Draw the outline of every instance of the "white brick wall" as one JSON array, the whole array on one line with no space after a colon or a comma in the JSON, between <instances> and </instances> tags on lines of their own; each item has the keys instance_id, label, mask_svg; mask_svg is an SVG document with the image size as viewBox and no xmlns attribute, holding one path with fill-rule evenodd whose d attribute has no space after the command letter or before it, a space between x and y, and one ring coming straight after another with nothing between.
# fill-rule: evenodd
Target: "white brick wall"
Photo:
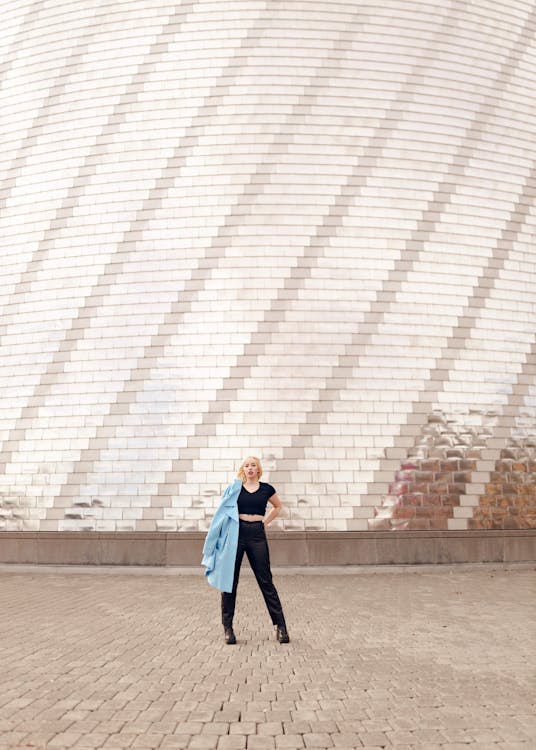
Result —
<instances>
[{"instance_id":1,"label":"white brick wall","mask_svg":"<svg viewBox=\"0 0 536 750\"><path fill-rule=\"evenodd\" d=\"M0 310L0 530L185 530L206 528L220 493L245 454L259 454L287 507L282 528L334 530L365 528L398 468L436 409L472 424L473 415L495 412L498 435L506 439L522 423L527 435L533 430L534 385L536 120L535 10L528 0L422 5L394 0L363 5L332 0L178 2L139 0L112 5L101 0L41 3L0 1L0 171ZM457 509L452 527L464 528L472 506Z\"/></svg>"}]
</instances>

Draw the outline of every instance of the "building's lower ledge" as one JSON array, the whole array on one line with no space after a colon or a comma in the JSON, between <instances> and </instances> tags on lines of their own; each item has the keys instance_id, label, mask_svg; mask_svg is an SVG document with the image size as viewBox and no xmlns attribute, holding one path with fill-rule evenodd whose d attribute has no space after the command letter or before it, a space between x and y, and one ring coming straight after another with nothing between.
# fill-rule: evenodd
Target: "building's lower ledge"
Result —
<instances>
[{"instance_id":1,"label":"building's lower ledge","mask_svg":"<svg viewBox=\"0 0 536 750\"><path fill-rule=\"evenodd\" d=\"M271 558L273 564L279 566L417 564L440 564L494 562L507 563L536 561L536 529L524 530L482 531L407 531L385 532L350 531L346 532L285 532L275 531L269 534ZM165 533L151 532L128 532L114 533L92 532L0 532L0 563L65 565L199 566L205 534L200 532Z\"/></svg>"}]
</instances>

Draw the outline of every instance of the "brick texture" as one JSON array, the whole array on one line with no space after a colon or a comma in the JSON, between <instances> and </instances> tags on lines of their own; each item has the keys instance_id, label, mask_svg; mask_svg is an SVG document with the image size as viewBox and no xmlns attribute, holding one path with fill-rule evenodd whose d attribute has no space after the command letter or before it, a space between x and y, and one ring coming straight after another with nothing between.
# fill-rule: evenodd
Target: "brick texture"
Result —
<instances>
[{"instance_id":1,"label":"brick texture","mask_svg":"<svg viewBox=\"0 0 536 750\"><path fill-rule=\"evenodd\" d=\"M0 0L2 28L0 43L0 244L0 531L204 531L222 492L244 455L257 454L287 507L275 526L283 530L320 531L534 527L535 504L529 488L536 435L535 248L536 137L536 12L530 0L463 3L351 2L347 0L178 0L43 2ZM505 480L503 451L515 446L525 467ZM307 743L320 742L322 733L312 732Z\"/></svg>"},{"instance_id":2,"label":"brick texture","mask_svg":"<svg viewBox=\"0 0 536 750\"><path fill-rule=\"evenodd\" d=\"M0 570L0 687L0 749L135 748L242 750L269 748L293 750L308 748L410 748L417 750L468 748L479 750L533 750L536 740L534 677L534 620L536 613L533 566L480 566L373 569L353 573L276 575L292 639L285 647L277 643L260 593L252 575L241 580L235 626L237 646L225 645L219 615L219 598L200 575L167 575L136 572L77 573L56 568L26 571Z\"/></svg>"}]
</instances>

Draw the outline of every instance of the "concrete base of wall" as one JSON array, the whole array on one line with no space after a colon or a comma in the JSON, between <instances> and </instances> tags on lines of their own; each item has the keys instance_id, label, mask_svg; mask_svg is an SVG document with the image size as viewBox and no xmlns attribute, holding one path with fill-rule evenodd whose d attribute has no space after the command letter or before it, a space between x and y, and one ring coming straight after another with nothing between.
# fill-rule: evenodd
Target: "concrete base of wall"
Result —
<instances>
[{"instance_id":1,"label":"concrete base of wall","mask_svg":"<svg viewBox=\"0 0 536 750\"><path fill-rule=\"evenodd\" d=\"M494 562L508 563L536 561L536 530L501 531L325 532L271 532L269 536L272 564L280 566L366 565L401 564L440 564ZM0 563L62 565L132 565L155 566L199 566L205 534L197 532L167 533L105 533L1 532L0 537Z\"/></svg>"}]
</instances>

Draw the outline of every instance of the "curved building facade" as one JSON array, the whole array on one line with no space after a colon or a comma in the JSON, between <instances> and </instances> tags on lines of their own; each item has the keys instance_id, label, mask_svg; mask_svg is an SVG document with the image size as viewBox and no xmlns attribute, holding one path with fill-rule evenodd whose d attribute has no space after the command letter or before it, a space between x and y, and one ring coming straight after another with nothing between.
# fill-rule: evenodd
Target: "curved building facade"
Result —
<instances>
[{"instance_id":1,"label":"curved building facade","mask_svg":"<svg viewBox=\"0 0 536 750\"><path fill-rule=\"evenodd\" d=\"M0 417L0 530L8 532L199 532L206 529L222 490L245 455L256 454L287 505L278 529L297 532L530 529L536 527L536 9L530 0L498 0L360 3L338 0L129 0L1 2L0 103L1 118Z\"/></svg>"}]
</instances>

